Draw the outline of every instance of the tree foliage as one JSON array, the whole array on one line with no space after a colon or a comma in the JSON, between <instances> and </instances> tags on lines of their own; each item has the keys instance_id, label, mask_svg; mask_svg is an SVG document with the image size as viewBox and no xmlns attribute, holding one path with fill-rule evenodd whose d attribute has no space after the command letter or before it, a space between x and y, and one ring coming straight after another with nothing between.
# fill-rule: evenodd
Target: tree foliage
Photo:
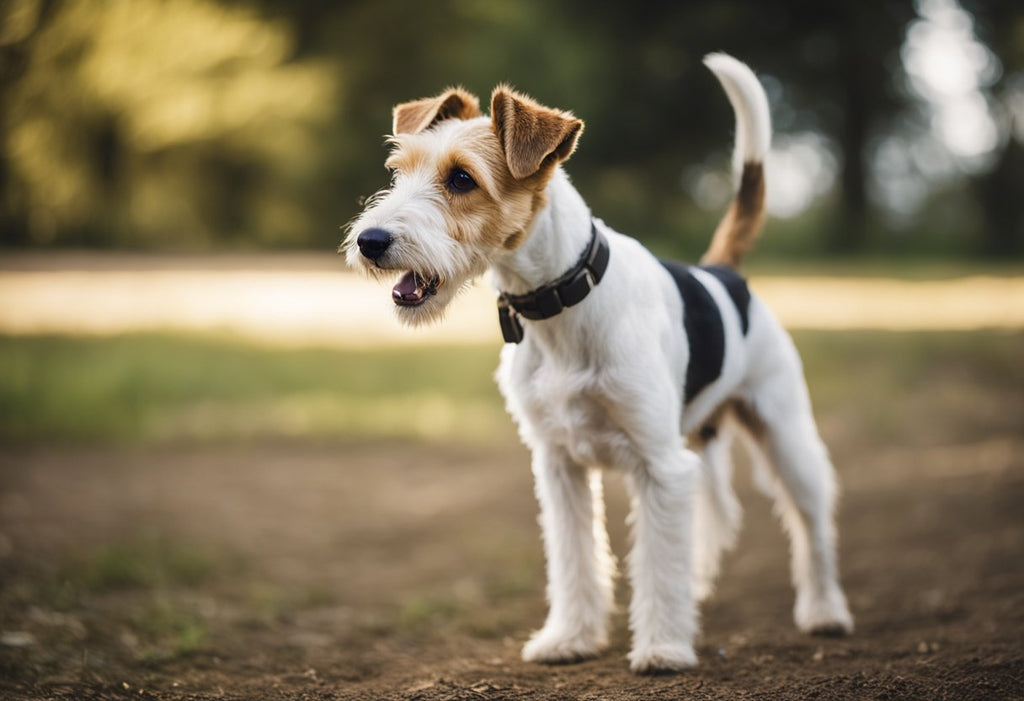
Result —
<instances>
[{"instance_id":1,"label":"tree foliage","mask_svg":"<svg viewBox=\"0 0 1024 701\"><path fill-rule=\"evenodd\" d=\"M476 0L322 2L318 0L7 0L0 8L0 243L7 245L74 245L193 249L228 246L331 247L339 237L338 227L356 213L359 199L384 184L383 146L392 104L460 84L487 100L494 85L505 80L548 104L572 110L589 124L568 170L600 217L671 252L694 255L702 248L727 193L732 120L727 101L699 60L707 51L726 50L751 63L763 76L772 101L780 149L797 144L791 162L812 151L822 175L810 174L812 206L786 225L787 237L766 237L766 245L792 251L934 250L1019 253L1024 249L1019 189L1024 111L1024 15L1009 0L962 1L973 14L977 35L1002 62L998 79L984 88L1002 137L984 165L939 179L915 161L909 171L931 196L900 218L886 215L890 200L872 195L891 186L878 163L880 148L929 129L919 95L909 88L902 60L909 27L930 4L957 9L956 0L813 3L805 0L675 2L639 11L635 5L598 0L492 2Z\"/></svg>"}]
</instances>

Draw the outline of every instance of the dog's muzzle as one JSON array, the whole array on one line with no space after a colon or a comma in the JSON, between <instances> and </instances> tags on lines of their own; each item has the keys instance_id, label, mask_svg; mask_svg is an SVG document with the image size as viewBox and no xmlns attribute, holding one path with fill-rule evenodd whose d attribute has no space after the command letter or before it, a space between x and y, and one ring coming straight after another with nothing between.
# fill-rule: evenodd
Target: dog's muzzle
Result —
<instances>
[{"instance_id":1,"label":"dog's muzzle","mask_svg":"<svg viewBox=\"0 0 1024 701\"><path fill-rule=\"evenodd\" d=\"M365 230L358 235L357 240L357 245L362 255L372 261L376 262L386 252L392 241L391 235L388 231L378 228L371 228Z\"/></svg>"},{"instance_id":2,"label":"dog's muzzle","mask_svg":"<svg viewBox=\"0 0 1024 701\"><path fill-rule=\"evenodd\" d=\"M392 300L396 305L404 307L416 307L422 305L429 298L436 295L442 280L439 275L410 270L402 275L393 287ZM358 235L356 243L362 256L373 262L377 268L391 269L396 267L385 262L382 266L381 260L393 242L392 235L387 230L380 228L368 228Z\"/></svg>"}]
</instances>

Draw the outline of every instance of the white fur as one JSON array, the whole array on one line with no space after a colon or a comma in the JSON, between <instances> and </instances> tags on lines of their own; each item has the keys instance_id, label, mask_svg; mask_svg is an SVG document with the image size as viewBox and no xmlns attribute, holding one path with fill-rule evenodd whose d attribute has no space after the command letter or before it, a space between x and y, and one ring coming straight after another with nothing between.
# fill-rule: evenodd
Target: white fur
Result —
<instances>
[{"instance_id":1,"label":"white fur","mask_svg":"<svg viewBox=\"0 0 1024 701\"><path fill-rule=\"evenodd\" d=\"M770 148L771 136L771 126L770 113L767 97L759 81L749 67L729 55L722 53L713 53L705 56L704 63L715 75L722 85L734 110L737 123L737 130L734 158L738 166L745 162L763 162Z\"/></svg>"},{"instance_id":2,"label":"white fur","mask_svg":"<svg viewBox=\"0 0 1024 701\"><path fill-rule=\"evenodd\" d=\"M853 625L837 576L832 513L836 490L831 465L816 430L798 356L788 335L759 300L750 302L748 334L743 334L735 307L719 280L699 270L696 274L720 309L726 333L726 352L721 375L685 406L682 396L689 353L679 292L667 271L645 247L597 222L612 250L606 276L583 302L546 321L524 321L525 340L504 346L496 378L522 438L531 450L547 561L549 614L522 651L524 659L545 662L567 661L595 654L607 644L615 566L606 535L599 468L623 471L631 492L633 545L627 561L633 589L629 620L633 636L630 665L635 672L682 669L696 664L697 598L711 592L720 553L734 543L740 519L740 508L731 489L730 438L740 427L729 423L699 456L688 448L684 436L703 425L725 401L740 400L758 416L764 430L743 440L757 447L770 467L777 510L791 539L796 624L806 631L850 631ZM401 258L392 268L422 266L461 278L475 274L486 258L496 289L517 295L547 283L574 265L590 238L591 212L560 167L547 185L547 201L524 242L514 250L456 252L443 235L443 217L430 210L440 206L425 184L400 180L356 225L389 227L401 243ZM719 53L706 59L728 93L738 117L737 147L746 160L762 161L770 141L767 100L747 66ZM425 135L439 141L455 137L474 120L455 121Z\"/></svg>"},{"instance_id":3,"label":"white fur","mask_svg":"<svg viewBox=\"0 0 1024 701\"><path fill-rule=\"evenodd\" d=\"M430 299L420 308L395 307L401 321L413 326L428 323L441 317L446 306L468 282L484 273L488 266L485 252L461 245L449 234L442 211L445 202L432 177L433 173L426 169L408 171L394 177L391 187L377 193L367 202L363 213L348 226L349 234L340 249L349 264L379 276L399 270L414 270L430 276L438 275L451 284L442 285L436 296ZM356 245L356 235L367 228L382 228L392 233L393 241L388 251L387 268L379 268L361 256ZM429 135L395 137L392 141L398 143L405 139L415 139L432 150L437 157L458 140L467 123L459 120L449 120L438 125Z\"/></svg>"}]
</instances>

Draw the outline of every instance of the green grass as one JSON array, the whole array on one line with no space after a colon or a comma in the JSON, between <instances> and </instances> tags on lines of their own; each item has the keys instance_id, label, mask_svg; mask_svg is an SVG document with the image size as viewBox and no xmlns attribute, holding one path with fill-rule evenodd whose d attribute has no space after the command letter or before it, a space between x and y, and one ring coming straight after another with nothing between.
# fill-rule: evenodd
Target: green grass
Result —
<instances>
[{"instance_id":1,"label":"green grass","mask_svg":"<svg viewBox=\"0 0 1024 701\"><path fill-rule=\"evenodd\" d=\"M1024 331L941 332L901 333L879 331L875 332L801 332L793 335L802 357L816 415L831 439L849 438L867 446L888 443L909 447L944 442L985 440L996 435L1017 435L1024 424L1024 368L1019 360L1024 357Z\"/></svg>"},{"instance_id":2,"label":"green grass","mask_svg":"<svg viewBox=\"0 0 1024 701\"><path fill-rule=\"evenodd\" d=\"M96 440L137 441L238 438L261 436L391 436L488 438L507 425L501 400L491 378L497 362L496 348L445 348L383 349L370 352L315 349L291 350L272 349L221 338L150 335L130 335L105 339L64 337L0 337L0 441Z\"/></svg>"},{"instance_id":3,"label":"green grass","mask_svg":"<svg viewBox=\"0 0 1024 701\"><path fill-rule=\"evenodd\" d=\"M144 660L156 660L191 655L204 649L209 644L210 632L204 618L189 606L174 598L157 594L150 598L130 613L129 624L138 637L141 644L135 653Z\"/></svg>"},{"instance_id":4,"label":"green grass","mask_svg":"<svg viewBox=\"0 0 1024 701\"><path fill-rule=\"evenodd\" d=\"M40 572L31 587L35 592L33 598L56 610L68 610L80 605L83 598L137 591L160 591L201 586L225 575L235 576L246 569L246 563L240 554L210 545L170 538L151 530L144 530L129 537L66 553L55 563L52 571Z\"/></svg>"},{"instance_id":5,"label":"green grass","mask_svg":"<svg viewBox=\"0 0 1024 701\"><path fill-rule=\"evenodd\" d=\"M14 575L0 596L0 609L11 613L28 609L62 613L54 620L71 621L90 642L117 640L119 648L138 659L155 661L191 655L206 649L210 642L209 611L204 611L203 602L210 600L210 591L228 591L227 597L235 593L240 572L253 581L245 559L238 553L212 543L181 539L146 529L99 545L69 549ZM49 628L41 633L44 646L61 638L62 628Z\"/></svg>"},{"instance_id":6,"label":"green grass","mask_svg":"<svg viewBox=\"0 0 1024 701\"><path fill-rule=\"evenodd\" d=\"M112 338L0 337L0 442L107 441L148 442L266 437L339 438L409 437L456 441L486 441L515 435L492 378L498 355L495 347L407 348L354 351L319 349L281 350L220 338L148 335L131 335ZM1024 332L987 331L972 333L805 332L795 334L818 411L840 410L878 424L874 429L884 433L889 413L907 410L909 399L924 395L937 402L978 401L980 422L1005 423L1012 418L986 415L984 393L1019 393L1024 386Z\"/></svg>"},{"instance_id":7,"label":"green grass","mask_svg":"<svg viewBox=\"0 0 1024 701\"><path fill-rule=\"evenodd\" d=\"M91 591L98 592L139 587L149 588L179 585L190 586L201 584L212 576L225 559L205 548L174 541L151 532L144 532L126 540L105 544L88 553L71 566L73 571L66 575Z\"/></svg>"},{"instance_id":8,"label":"green grass","mask_svg":"<svg viewBox=\"0 0 1024 701\"><path fill-rule=\"evenodd\" d=\"M973 276L1006 277L1018 277L1024 274L1024 263L1016 260L998 261L969 260L963 261L939 257L931 259L917 257L910 259L887 256L865 256L842 259L830 258L809 258L805 259L786 257L757 256L744 266L745 273L753 279L770 276L809 277L880 278L911 281L949 280Z\"/></svg>"}]
</instances>

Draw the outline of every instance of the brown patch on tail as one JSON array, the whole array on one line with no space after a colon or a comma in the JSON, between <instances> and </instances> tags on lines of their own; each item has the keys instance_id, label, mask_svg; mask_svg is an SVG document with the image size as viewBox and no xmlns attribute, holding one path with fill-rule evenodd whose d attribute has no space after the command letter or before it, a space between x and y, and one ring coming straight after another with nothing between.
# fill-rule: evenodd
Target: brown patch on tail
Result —
<instances>
[{"instance_id":1,"label":"brown patch on tail","mask_svg":"<svg viewBox=\"0 0 1024 701\"><path fill-rule=\"evenodd\" d=\"M764 219L765 183L763 163L758 162L746 162L743 167L739 189L730 207L716 229L709 248L701 260L701 264L718 265L727 265L734 268L738 268L746 254L751 250L760 232Z\"/></svg>"}]
</instances>

